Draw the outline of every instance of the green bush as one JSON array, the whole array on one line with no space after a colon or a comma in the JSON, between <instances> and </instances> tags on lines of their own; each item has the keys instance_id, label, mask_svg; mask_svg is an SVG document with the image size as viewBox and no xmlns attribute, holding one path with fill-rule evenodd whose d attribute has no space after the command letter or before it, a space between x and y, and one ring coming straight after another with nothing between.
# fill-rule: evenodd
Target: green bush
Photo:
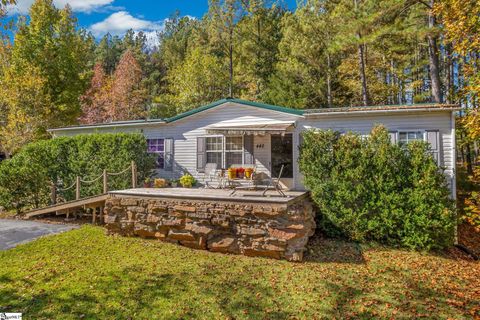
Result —
<instances>
[{"instance_id":1,"label":"green bush","mask_svg":"<svg viewBox=\"0 0 480 320\"><path fill-rule=\"evenodd\" d=\"M15 208L19 211L26 207L38 207L49 203L51 182L57 182L60 188L66 188L75 182L76 176L80 176L85 181L94 179L101 175L104 169L112 173L120 172L128 167L132 160L136 162L139 181L143 181L149 174L154 165L154 159L147 152L146 140L142 134L102 134L82 135L71 137L63 137L35 142L26 146L11 159L0 162L0 205L10 209ZM123 189L131 186L131 171L127 170L124 174L116 176L108 176L108 182L109 189ZM81 192L82 197L101 193L103 189L103 182L100 178L95 183L82 185ZM75 187L65 192L59 192L59 196L69 200L73 199L75 194Z\"/></svg>"},{"instance_id":2,"label":"green bush","mask_svg":"<svg viewBox=\"0 0 480 320\"><path fill-rule=\"evenodd\" d=\"M186 188L190 188L197 183L194 177L187 173L186 172L179 180L180 184L184 187Z\"/></svg>"},{"instance_id":3,"label":"green bush","mask_svg":"<svg viewBox=\"0 0 480 320\"><path fill-rule=\"evenodd\" d=\"M342 134L329 130L309 130L303 134L303 142L300 152L300 169L304 176L305 184L312 192L312 197L319 209L319 226L327 234L333 236L341 235L356 241L378 241L386 244L403 246L414 249L424 249L441 248L452 244L456 220L453 201L449 198L450 194L445 177L428 151L428 143L416 141L403 146L392 144L385 128L377 125L372 131L369 137L362 137L353 133Z\"/></svg>"}]
</instances>

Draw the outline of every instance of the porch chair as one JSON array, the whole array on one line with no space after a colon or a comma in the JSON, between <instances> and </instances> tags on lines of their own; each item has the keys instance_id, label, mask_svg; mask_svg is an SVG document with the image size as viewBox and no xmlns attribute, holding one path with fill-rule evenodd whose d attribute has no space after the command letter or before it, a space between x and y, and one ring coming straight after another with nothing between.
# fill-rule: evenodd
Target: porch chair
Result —
<instances>
[{"instance_id":1,"label":"porch chair","mask_svg":"<svg viewBox=\"0 0 480 320\"><path fill-rule=\"evenodd\" d=\"M205 178L205 188L215 188L211 185L214 181L218 183L216 187L216 188L220 188L221 186L221 182L219 181L219 177L217 171L217 163L207 163L205 166L204 172Z\"/></svg>"},{"instance_id":2,"label":"porch chair","mask_svg":"<svg viewBox=\"0 0 480 320\"><path fill-rule=\"evenodd\" d=\"M262 194L262 196L265 196L266 192L268 191L269 187L273 187L275 191L277 191L282 197L286 197L285 193L281 190L282 188L281 183L280 185L280 180L282 176L284 169L285 165L282 165L280 169L279 174L277 178L271 177L270 176L267 180L268 182L266 185L264 190Z\"/></svg>"}]
</instances>

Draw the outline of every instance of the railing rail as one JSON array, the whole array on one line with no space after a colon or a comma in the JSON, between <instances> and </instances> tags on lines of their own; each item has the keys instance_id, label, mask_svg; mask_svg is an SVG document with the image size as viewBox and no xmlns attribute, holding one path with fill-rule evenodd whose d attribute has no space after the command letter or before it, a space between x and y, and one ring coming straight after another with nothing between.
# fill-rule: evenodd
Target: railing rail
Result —
<instances>
[{"instance_id":1,"label":"railing rail","mask_svg":"<svg viewBox=\"0 0 480 320\"><path fill-rule=\"evenodd\" d=\"M65 188L59 188L56 183L52 182L51 185L51 204L53 205L57 203L57 196L58 192L62 192L67 191L75 187L75 200L80 200L81 196L81 186L84 185L92 184L98 181L102 178L103 186L103 190L102 188L104 194L108 192L108 176L118 176L124 174L129 171L131 172L131 184L132 188L136 188L137 184L137 169L136 164L133 160L130 165L125 169L119 172L107 172L106 168L100 175L93 179L89 180L83 179L79 176L77 176L74 182L69 186Z\"/></svg>"}]
</instances>

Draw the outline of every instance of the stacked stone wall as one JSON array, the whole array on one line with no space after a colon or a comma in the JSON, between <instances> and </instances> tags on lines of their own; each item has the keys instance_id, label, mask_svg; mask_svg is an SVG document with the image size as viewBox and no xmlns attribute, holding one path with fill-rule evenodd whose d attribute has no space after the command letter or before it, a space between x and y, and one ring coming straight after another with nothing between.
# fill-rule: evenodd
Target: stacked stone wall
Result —
<instances>
[{"instance_id":1,"label":"stacked stone wall","mask_svg":"<svg viewBox=\"0 0 480 320\"><path fill-rule=\"evenodd\" d=\"M203 249L217 252L239 254L250 256L260 256L293 261L301 261L308 239L314 232L315 227L313 206L307 198L302 198L288 204L253 203L155 198L150 199L116 195L110 197L106 202L104 219L108 232L129 236L138 236L146 238L155 238L165 241L179 244L196 249Z\"/></svg>"}]
</instances>

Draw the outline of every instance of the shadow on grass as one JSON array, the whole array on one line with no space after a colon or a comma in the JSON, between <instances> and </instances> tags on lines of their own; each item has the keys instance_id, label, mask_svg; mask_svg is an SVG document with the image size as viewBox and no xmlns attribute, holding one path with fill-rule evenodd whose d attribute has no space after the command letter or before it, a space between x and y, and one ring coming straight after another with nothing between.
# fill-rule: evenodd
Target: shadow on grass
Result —
<instances>
[{"instance_id":1,"label":"shadow on grass","mask_svg":"<svg viewBox=\"0 0 480 320\"><path fill-rule=\"evenodd\" d=\"M358 243L335 239L324 238L317 232L309 241L307 245L307 249L305 257L305 261L323 263L334 263L357 264L365 264L365 259L361 247Z\"/></svg>"},{"instance_id":2,"label":"shadow on grass","mask_svg":"<svg viewBox=\"0 0 480 320\"><path fill-rule=\"evenodd\" d=\"M142 270L138 267L128 267L117 273L108 273L98 277L98 280L79 283L66 281L62 279L55 279L50 275L45 275L42 280L37 278L35 282L25 279L16 279L5 275L0 278L0 311L21 312L34 318L56 319L60 314L71 315L75 318L96 319L101 315L111 318L128 318L130 313L152 309L150 302L155 299L169 299L173 296L166 288L172 285L172 282L179 282L172 274L159 274L151 276L147 279L140 277ZM34 293L30 295L25 293L19 286L34 288ZM68 282L68 285L55 285L58 283Z\"/></svg>"},{"instance_id":3,"label":"shadow on grass","mask_svg":"<svg viewBox=\"0 0 480 320\"><path fill-rule=\"evenodd\" d=\"M253 319L263 319L268 312L268 319L286 319L293 315L281 310L273 310L271 303L274 293L270 288L254 281L250 278L239 278L220 279L218 270L212 269L199 276L189 272L165 273L149 270L148 272L140 265L122 268L117 272L100 273L97 278L86 281L68 281L45 275L32 281L22 278L17 279L7 275L0 276L0 310L10 312L20 312L36 319L55 319L63 315L68 318L97 319L101 318L116 319L131 319L147 317L153 319L203 319L209 314L221 314L223 318L232 319L244 318ZM209 278L208 283L202 283L206 274ZM34 292L25 295L26 291Z\"/></svg>"}]
</instances>

